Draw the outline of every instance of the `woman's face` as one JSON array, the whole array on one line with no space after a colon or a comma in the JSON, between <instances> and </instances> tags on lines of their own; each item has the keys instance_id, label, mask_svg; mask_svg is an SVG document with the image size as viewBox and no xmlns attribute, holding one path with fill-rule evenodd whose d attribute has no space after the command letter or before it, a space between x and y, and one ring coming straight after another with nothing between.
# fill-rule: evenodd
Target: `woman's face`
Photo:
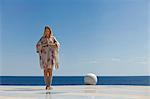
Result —
<instances>
[{"instance_id":1,"label":"woman's face","mask_svg":"<svg viewBox=\"0 0 150 99\"><path fill-rule=\"evenodd\" d=\"M46 29L45 31L46 37L50 37L51 35L51 33L49 29Z\"/></svg>"}]
</instances>

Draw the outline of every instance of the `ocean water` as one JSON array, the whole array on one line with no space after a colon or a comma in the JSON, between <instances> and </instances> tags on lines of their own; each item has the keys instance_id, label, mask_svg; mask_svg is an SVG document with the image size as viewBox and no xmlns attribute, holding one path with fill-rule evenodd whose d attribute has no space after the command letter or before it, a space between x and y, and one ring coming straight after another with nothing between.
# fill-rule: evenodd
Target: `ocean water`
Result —
<instances>
[{"instance_id":1,"label":"ocean water","mask_svg":"<svg viewBox=\"0 0 150 99\"><path fill-rule=\"evenodd\" d=\"M146 86L150 86L150 76L98 76L98 80L97 85L135 85ZM44 82L44 77L42 76L0 76L0 85L45 85ZM53 76L52 86L53 85L84 85L84 76Z\"/></svg>"}]
</instances>

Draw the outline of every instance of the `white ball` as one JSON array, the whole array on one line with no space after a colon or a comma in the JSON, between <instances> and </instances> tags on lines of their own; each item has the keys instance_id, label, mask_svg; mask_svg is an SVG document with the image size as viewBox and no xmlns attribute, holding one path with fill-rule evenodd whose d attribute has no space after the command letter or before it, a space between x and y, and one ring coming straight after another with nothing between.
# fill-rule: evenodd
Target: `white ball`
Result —
<instances>
[{"instance_id":1,"label":"white ball","mask_svg":"<svg viewBox=\"0 0 150 99\"><path fill-rule=\"evenodd\" d=\"M88 73L84 78L84 84L91 85L96 85L97 81L97 76L96 75L92 73Z\"/></svg>"}]
</instances>

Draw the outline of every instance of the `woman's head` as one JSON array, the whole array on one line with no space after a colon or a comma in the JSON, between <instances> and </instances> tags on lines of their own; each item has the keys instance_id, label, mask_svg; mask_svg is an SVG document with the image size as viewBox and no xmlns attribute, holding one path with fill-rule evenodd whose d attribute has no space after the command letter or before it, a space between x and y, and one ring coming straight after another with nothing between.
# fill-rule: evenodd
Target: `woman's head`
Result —
<instances>
[{"instance_id":1,"label":"woman's head","mask_svg":"<svg viewBox=\"0 0 150 99\"><path fill-rule=\"evenodd\" d=\"M52 32L51 28L49 26L45 26L44 31L44 35L45 37L49 37L53 35Z\"/></svg>"}]
</instances>

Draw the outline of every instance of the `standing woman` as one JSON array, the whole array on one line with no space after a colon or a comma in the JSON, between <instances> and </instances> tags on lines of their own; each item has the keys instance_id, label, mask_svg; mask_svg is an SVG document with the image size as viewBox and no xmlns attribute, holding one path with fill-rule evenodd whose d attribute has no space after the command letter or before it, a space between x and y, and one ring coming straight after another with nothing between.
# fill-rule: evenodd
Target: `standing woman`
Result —
<instances>
[{"instance_id":1,"label":"standing woman","mask_svg":"<svg viewBox=\"0 0 150 99\"><path fill-rule=\"evenodd\" d=\"M59 42L57 40L53 35L51 28L49 26L45 26L44 33L43 35L37 43L36 46L36 50L38 54L39 52L40 64L41 69L44 69L44 79L46 86L46 90L48 90L52 89L51 85L52 81L52 73L53 67L54 65L57 70L59 68L58 57L58 53L60 46Z\"/></svg>"}]
</instances>

